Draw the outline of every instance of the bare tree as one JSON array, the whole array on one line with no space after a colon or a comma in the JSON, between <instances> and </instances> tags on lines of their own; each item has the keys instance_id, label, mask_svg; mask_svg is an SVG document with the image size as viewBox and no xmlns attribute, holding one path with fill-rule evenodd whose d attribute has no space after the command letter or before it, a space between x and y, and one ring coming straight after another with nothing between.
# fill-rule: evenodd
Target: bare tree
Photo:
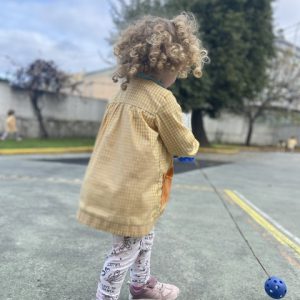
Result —
<instances>
[{"instance_id":1,"label":"bare tree","mask_svg":"<svg viewBox=\"0 0 300 300\"><path fill-rule=\"evenodd\" d=\"M262 115L267 110L271 108L284 108L292 106L297 107L300 103L300 57L295 54L294 49L278 49L276 57L272 59L270 67L268 71L268 80L264 90L253 99L244 99L242 108L242 112L246 117L248 121L248 131L245 144L249 146L251 142L251 136L252 138L254 124L258 117Z\"/></svg>"},{"instance_id":2,"label":"bare tree","mask_svg":"<svg viewBox=\"0 0 300 300\"><path fill-rule=\"evenodd\" d=\"M45 126L40 105L40 100L43 95L47 93L51 93L58 97L65 96L60 92L67 90L72 93L79 90L76 89L81 82L73 82L70 76L65 73L58 68L53 61L48 61L37 59L26 67L21 67L17 70L15 75L15 79L11 81L11 85L16 88L26 89L29 93L30 100L34 111L39 123L41 136L43 138L48 138L49 136Z\"/></svg>"}]
</instances>

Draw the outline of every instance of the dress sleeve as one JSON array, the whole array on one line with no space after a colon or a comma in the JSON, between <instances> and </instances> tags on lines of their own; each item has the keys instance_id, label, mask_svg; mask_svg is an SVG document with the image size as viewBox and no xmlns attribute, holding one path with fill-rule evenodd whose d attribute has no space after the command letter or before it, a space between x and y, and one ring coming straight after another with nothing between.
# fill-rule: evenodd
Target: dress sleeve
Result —
<instances>
[{"instance_id":1,"label":"dress sleeve","mask_svg":"<svg viewBox=\"0 0 300 300\"><path fill-rule=\"evenodd\" d=\"M180 106L177 102L174 96L172 94L166 98L167 103L162 106L157 113L156 118L156 123L158 130L159 134L169 153L175 156L192 156L196 155L199 149L199 143L194 136L190 129L189 129L184 125L182 117L182 111Z\"/></svg>"}]
</instances>

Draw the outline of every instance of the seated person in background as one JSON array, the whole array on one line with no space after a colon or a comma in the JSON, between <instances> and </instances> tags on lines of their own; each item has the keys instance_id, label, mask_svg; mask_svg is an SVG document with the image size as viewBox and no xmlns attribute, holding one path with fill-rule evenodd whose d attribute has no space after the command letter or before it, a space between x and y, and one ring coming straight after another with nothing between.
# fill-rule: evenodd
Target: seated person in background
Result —
<instances>
[{"instance_id":1,"label":"seated person in background","mask_svg":"<svg viewBox=\"0 0 300 300\"><path fill-rule=\"evenodd\" d=\"M292 152L296 149L295 148L298 144L297 138L295 136L291 136L287 141L287 150Z\"/></svg>"}]
</instances>

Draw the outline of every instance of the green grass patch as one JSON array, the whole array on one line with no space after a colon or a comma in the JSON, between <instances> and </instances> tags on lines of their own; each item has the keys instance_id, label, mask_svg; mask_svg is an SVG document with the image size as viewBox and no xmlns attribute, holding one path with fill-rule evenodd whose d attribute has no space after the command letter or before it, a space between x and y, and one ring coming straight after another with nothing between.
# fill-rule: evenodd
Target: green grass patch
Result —
<instances>
[{"instance_id":1,"label":"green grass patch","mask_svg":"<svg viewBox=\"0 0 300 300\"><path fill-rule=\"evenodd\" d=\"M17 141L10 139L3 141L0 140L0 149L10 149L33 148L39 148L58 147L56 148L63 147L69 147L90 146L94 146L95 140L95 138L54 138L44 139L30 138L26 138L20 141Z\"/></svg>"}]
</instances>

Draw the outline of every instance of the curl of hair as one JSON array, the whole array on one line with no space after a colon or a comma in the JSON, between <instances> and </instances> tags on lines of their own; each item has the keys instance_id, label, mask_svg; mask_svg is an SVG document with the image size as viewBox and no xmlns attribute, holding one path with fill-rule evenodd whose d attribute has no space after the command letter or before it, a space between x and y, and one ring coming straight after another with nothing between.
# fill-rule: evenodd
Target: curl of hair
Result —
<instances>
[{"instance_id":1,"label":"curl of hair","mask_svg":"<svg viewBox=\"0 0 300 300\"><path fill-rule=\"evenodd\" d=\"M121 35L114 48L114 53L117 58L117 69L112 78L114 82L118 82L119 78L124 80L120 87L125 91L130 80L139 72L154 74L164 70L168 70L174 72L178 72L178 77L186 78L190 72L197 78L201 78L203 65L209 61L206 50L202 47L202 43L198 37L198 33L199 29L197 21L192 13L184 12L170 20L158 17L149 16L145 16L127 28Z\"/></svg>"}]
</instances>

